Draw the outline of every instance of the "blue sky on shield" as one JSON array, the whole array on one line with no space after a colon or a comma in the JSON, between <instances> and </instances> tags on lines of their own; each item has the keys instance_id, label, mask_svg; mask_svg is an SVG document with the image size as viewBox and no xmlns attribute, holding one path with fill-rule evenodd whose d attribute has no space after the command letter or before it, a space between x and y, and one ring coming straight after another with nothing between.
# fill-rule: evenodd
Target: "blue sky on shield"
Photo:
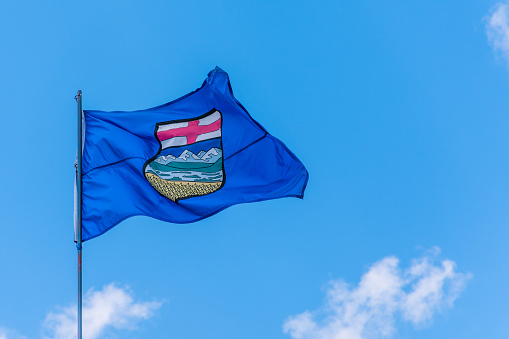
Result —
<instances>
[{"instance_id":1,"label":"blue sky on shield","mask_svg":"<svg viewBox=\"0 0 509 339\"><path fill-rule=\"evenodd\" d=\"M457 338L507 338L509 334L509 245L509 157L509 3L493 1L338 1L246 2L225 0L174 2L101 1L75 2L37 1L0 2L0 157L0 339L67 339L75 337L76 249L73 240L73 187L76 144L76 91L82 89L85 109L112 110L139 110L169 102L199 87L216 64L228 72L235 95L257 121L289 147L307 167L310 177L304 200L289 198L234 206L195 224L175 225L144 217L130 218L103 235L84 244L84 338L286 338L290 339Z\"/></svg>"}]
</instances>

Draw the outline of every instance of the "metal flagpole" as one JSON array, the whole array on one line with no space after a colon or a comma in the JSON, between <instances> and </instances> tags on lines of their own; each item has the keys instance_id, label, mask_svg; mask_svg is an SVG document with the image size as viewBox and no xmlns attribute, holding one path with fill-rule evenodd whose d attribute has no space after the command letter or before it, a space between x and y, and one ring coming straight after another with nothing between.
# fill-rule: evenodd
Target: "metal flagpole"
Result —
<instances>
[{"instance_id":1,"label":"metal flagpole","mask_svg":"<svg viewBox=\"0 0 509 339\"><path fill-rule=\"evenodd\" d=\"M78 316L77 327L78 335L78 339L82 339L82 219L82 154L83 146L82 133L82 91L79 89L75 98L77 102L78 110L78 144L76 172L77 176L76 180L77 184L77 211L76 240L78 256L78 311L77 309Z\"/></svg>"}]
</instances>

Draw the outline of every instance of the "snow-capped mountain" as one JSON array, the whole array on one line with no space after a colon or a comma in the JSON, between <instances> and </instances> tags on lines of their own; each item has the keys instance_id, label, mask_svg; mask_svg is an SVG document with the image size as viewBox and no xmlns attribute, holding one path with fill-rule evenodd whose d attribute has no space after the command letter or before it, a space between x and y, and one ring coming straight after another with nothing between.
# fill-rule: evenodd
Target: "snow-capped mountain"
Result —
<instances>
[{"instance_id":1,"label":"snow-capped mountain","mask_svg":"<svg viewBox=\"0 0 509 339\"><path fill-rule=\"evenodd\" d=\"M186 150L182 152L178 158L184 161L191 160L200 160L200 157L199 157L193 153L193 152L186 149Z\"/></svg>"},{"instance_id":2,"label":"snow-capped mountain","mask_svg":"<svg viewBox=\"0 0 509 339\"><path fill-rule=\"evenodd\" d=\"M169 163L170 162L174 161L176 158L176 157L170 154L166 155L168 156L159 156L155 161L161 164L165 165Z\"/></svg>"}]
</instances>

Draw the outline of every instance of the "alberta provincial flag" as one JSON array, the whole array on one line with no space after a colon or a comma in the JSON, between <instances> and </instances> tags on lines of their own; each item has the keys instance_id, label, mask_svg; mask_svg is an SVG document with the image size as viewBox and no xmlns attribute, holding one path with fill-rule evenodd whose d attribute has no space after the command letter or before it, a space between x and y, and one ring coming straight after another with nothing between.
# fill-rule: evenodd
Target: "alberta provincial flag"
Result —
<instances>
[{"instance_id":1,"label":"alberta provincial flag","mask_svg":"<svg viewBox=\"0 0 509 339\"><path fill-rule=\"evenodd\" d=\"M160 106L144 110L128 112L122 111L110 112L83 110L84 136L82 167L82 240L86 241L102 234L130 216L143 215L174 223L189 223L203 219L235 204L287 197L303 197L308 178L306 169L293 153L280 141L272 136L259 124L255 121L233 95L228 75L217 66L208 76L200 88L176 100Z\"/></svg>"}]
</instances>

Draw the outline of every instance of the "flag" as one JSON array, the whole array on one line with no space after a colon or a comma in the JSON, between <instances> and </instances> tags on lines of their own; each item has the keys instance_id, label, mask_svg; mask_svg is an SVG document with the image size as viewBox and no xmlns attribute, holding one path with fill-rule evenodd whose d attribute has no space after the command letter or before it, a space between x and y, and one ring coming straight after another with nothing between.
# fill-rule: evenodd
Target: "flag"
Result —
<instances>
[{"instance_id":1,"label":"flag","mask_svg":"<svg viewBox=\"0 0 509 339\"><path fill-rule=\"evenodd\" d=\"M102 234L129 217L142 215L173 223L189 223L201 220L235 204L287 197L302 198L308 179L308 173L296 156L280 141L271 135L249 115L247 111L234 97L227 73L216 67L208 76L200 88L178 99L163 105L145 110L108 112L91 110L83 110L84 134L82 165L82 240L86 241Z\"/></svg>"}]
</instances>

